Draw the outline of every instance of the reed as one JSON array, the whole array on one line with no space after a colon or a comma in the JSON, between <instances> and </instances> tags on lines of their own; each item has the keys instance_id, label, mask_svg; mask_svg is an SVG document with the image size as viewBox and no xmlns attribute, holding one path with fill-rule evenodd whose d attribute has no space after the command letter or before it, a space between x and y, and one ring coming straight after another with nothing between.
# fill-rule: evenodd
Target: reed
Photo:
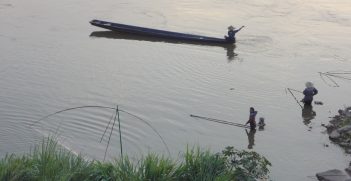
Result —
<instances>
[{"instance_id":1,"label":"reed","mask_svg":"<svg viewBox=\"0 0 351 181\"><path fill-rule=\"evenodd\" d=\"M83 180L100 181L120 181L131 180L136 181L153 180L172 181L181 180L190 181L235 180L237 171L228 162L228 155L218 153L214 154L207 150L203 150L199 148L191 148L187 147L186 151L180 160L174 160L151 153L136 162L132 162L127 156L122 157L112 162L104 162L92 160L85 160L82 155L77 155L59 145L57 141L53 138L46 138L40 145L36 145L30 153L22 156L17 156L13 154L5 156L0 162L0 180L19 181L35 181L50 180L79 181ZM255 159L262 158L254 153L254 157L250 157L250 162ZM268 173L268 168L264 167L264 173ZM252 175L247 175L247 178L252 178ZM240 168L237 164L235 168ZM245 153L251 156L251 153Z\"/></svg>"},{"instance_id":2,"label":"reed","mask_svg":"<svg viewBox=\"0 0 351 181\"><path fill-rule=\"evenodd\" d=\"M226 160L221 155L211 153L207 150L208 151L202 151L198 148L189 149L188 146L186 152L184 156L185 161L179 165L179 170L177 170L180 180L204 181L208 181L215 180L221 178L226 178L230 175L227 169L226 164Z\"/></svg>"},{"instance_id":3,"label":"reed","mask_svg":"<svg viewBox=\"0 0 351 181\"><path fill-rule=\"evenodd\" d=\"M91 162L87 161L80 155L76 155L69 151L61 147L59 147L57 141L50 138L46 138L48 139L43 140L42 144L35 147L33 151L30 154L19 157L13 155L7 156L0 161L0 180L72 180L87 179L89 175L89 171L92 165Z\"/></svg>"},{"instance_id":4,"label":"reed","mask_svg":"<svg viewBox=\"0 0 351 181\"><path fill-rule=\"evenodd\" d=\"M163 156L160 157L154 154L149 154L140 162L139 171L140 175L143 179L144 180L162 180L166 181L169 180L174 180L176 179L175 172L177 168L176 164L171 160L167 158L161 157Z\"/></svg>"}]
</instances>

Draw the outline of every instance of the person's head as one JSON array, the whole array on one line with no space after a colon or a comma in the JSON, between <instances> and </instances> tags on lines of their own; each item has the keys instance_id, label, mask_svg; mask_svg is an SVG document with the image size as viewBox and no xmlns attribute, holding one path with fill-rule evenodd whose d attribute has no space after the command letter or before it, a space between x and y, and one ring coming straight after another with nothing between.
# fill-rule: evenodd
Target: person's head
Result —
<instances>
[{"instance_id":1,"label":"person's head","mask_svg":"<svg viewBox=\"0 0 351 181\"><path fill-rule=\"evenodd\" d=\"M260 123L264 123L264 118L262 117L260 117L259 120Z\"/></svg>"},{"instance_id":2,"label":"person's head","mask_svg":"<svg viewBox=\"0 0 351 181\"><path fill-rule=\"evenodd\" d=\"M232 25L228 27L228 30L234 30L236 28L232 26Z\"/></svg>"},{"instance_id":3,"label":"person's head","mask_svg":"<svg viewBox=\"0 0 351 181\"><path fill-rule=\"evenodd\" d=\"M313 83L311 82L306 82L305 84L306 88L309 88L314 87Z\"/></svg>"},{"instance_id":4,"label":"person's head","mask_svg":"<svg viewBox=\"0 0 351 181\"><path fill-rule=\"evenodd\" d=\"M250 107L250 112L254 112L255 111L253 107Z\"/></svg>"}]
</instances>

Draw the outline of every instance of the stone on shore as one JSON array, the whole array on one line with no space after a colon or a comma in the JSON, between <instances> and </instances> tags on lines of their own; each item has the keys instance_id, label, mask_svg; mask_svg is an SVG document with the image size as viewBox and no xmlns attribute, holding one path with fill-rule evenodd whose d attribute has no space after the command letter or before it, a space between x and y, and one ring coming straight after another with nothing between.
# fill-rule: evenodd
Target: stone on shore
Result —
<instances>
[{"instance_id":1,"label":"stone on shore","mask_svg":"<svg viewBox=\"0 0 351 181\"><path fill-rule=\"evenodd\" d=\"M337 130L333 130L329 135L329 138L333 140L336 140L340 138L341 136L341 135Z\"/></svg>"},{"instance_id":2,"label":"stone on shore","mask_svg":"<svg viewBox=\"0 0 351 181\"><path fill-rule=\"evenodd\" d=\"M351 166L349 166L349 167L344 170L349 174L347 175L351 176Z\"/></svg>"},{"instance_id":3,"label":"stone on shore","mask_svg":"<svg viewBox=\"0 0 351 181\"><path fill-rule=\"evenodd\" d=\"M351 125L347 125L347 126L342 127L336 130L340 133L346 133L350 131L351 131Z\"/></svg>"},{"instance_id":4,"label":"stone on shore","mask_svg":"<svg viewBox=\"0 0 351 181\"><path fill-rule=\"evenodd\" d=\"M345 181L350 179L343 171L335 169L331 170L330 170L323 172L317 173L316 175L319 181Z\"/></svg>"}]
</instances>

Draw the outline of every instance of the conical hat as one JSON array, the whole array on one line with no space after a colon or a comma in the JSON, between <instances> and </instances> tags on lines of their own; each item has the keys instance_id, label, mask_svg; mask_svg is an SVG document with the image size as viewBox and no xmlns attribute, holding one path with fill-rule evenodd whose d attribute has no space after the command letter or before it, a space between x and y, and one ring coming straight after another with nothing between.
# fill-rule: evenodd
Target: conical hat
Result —
<instances>
[{"instance_id":1,"label":"conical hat","mask_svg":"<svg viewBox=\"0 0 351 181\"><path fill-rule=\"evenodd\" d=\"M306 82L305 85L307 88L314 87L313 83L311 82Z\"/></svg>"},{"instance_id":2,"label":"conical hat","mask_svg":"<svg viewBox=\"0 0 351 181\"><path fill-rule=\"evenodd\" d=\"M234 30L236 28L232 26L232 25L228 27L228 30Z\"/></svg>"}]
</instances>

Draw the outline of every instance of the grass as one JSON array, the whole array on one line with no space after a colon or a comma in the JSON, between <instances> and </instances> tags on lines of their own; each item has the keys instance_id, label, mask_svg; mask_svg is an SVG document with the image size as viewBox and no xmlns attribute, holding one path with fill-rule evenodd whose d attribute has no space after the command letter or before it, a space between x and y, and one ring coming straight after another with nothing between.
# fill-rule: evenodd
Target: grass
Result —
<instances>
[{"instance_id":1,"label":"grass","mask_svg":"<svg viewBox=\"0 0 351 181\"><path fill-rule=\"evenodd\" d=\"M38 145L28 154L22 156L18 156L11 154L0 160L0 180L13 181L68 181L80 181L84 180L99 181L123 181L127 180L138 181L174 181L178 180L191 181L209 181L240 180L249 180L256 177L249 174L243 176L243 172L238 173L237 168L244 169L258 169L263 170L262 175L266 175L269 173L267 166L271 164L263 157L254 152L239 151L233 152L222 152L225 154L214 154L207 150L204 151L199 148L187 149L182 159L177 161L154 154L149 154L133 164L128 157L124 157L113 162L87 161L80 155L76 155L60 146L55 139L48 138L43 140L42 144ZM239 167L237 161L234 166L232 162L233 157L239 156L243 158L242 155L246 155L251 161L249 162L258 165L265 162L263 169L260 167L249 167L245 168L245 163Z\"/></svg>"},{"instance_id":2,"label":"grass","mask_svg":"<svg viewBox=\"0 0 351 181\"><path fill-rule=\"evenodd\" d=\"M30 154L19 157L15 155L8 155L0 161L0 180L20 180L24 181L29 180L80 180L88 179L89 173L92 166L92 162L85 161L82 156L78 155L78 156L67 150L63 148L58 146L57 142L50 138L46 138L41 145L35 147L33 151Z\"/></svg>"}]
</instances>

